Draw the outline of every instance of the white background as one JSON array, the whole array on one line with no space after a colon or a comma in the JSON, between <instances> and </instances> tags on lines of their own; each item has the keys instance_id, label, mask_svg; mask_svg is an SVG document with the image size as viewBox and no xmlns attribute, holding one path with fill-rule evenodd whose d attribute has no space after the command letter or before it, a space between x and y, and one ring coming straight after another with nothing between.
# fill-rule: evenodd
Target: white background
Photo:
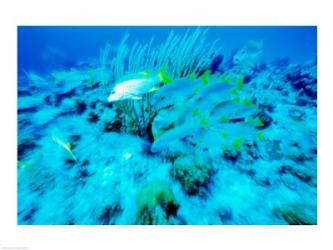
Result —
<instances>
[{"instance_id":1,"label":"white background","mask_svg":"<svg viewBox=\"0 0 333 250\"><path fill-rule=\"evenodd\" d=\"M32 250L67 249L218 249L254 249L258 250L289 249L333 249L333 231L332 227L333 203L332 187L333 179L332 171L333 143L332 130L333 102L333 56L332 52L333 12L332 1L286 0L265 0L249 1L231 0L227 1L217 0L188 1L174 0L143 0L139 1L119 0L115 1L85 0L76 1L64 0L51 1L43 0L10 1L2 0L0 4L0 112L0 227L0 247L27 247ZM17 25L318 25L318 177L318 226L312 226L109 226L17 226L16 203L16 157L17 137L16 124L17 79L16 75L17 65Z\"/></svg>"}]
</instances>

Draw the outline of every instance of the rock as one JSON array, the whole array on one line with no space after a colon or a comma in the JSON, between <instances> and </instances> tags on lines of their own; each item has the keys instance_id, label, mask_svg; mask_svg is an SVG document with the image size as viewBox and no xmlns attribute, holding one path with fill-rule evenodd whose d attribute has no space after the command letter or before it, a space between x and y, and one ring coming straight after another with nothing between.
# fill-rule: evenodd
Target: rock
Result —
<instances>
[{"instance_id":1,"label":"rock","mask_svg":"<svg viewBox=\"0 0 333 250\"><path fill-rule=\"evenodd\" d=\"M64 99L61 104L61 114L74 114L76 112L77 106L76 101L72 99Z\"/></svg>"},{"instance_id":2,"label":"rock","mask_svg":"<svg viewBox=\"0 0 333 250\"><path fill-rule=\"evenodd\" d=\"M291 175L306 183L310 183L315 177L315 173L311 173L311 170L308 169L304 167L300 168L298 168L294 166L286 165L282 165L278 172L281 175Z\"/></svg>"},{"instance_id":3,"label":"rock","mask_svg":"<svg viewBox=\"0 0 333 250\"><path fill-rule=\"evenodd\" d=\"M96 107L97 101L92 101L94 102L91 102L89 106L90 106L91 109L96 109Z\"/></svg>"},{"instance_id":4,"label":"rock","mask_svg":"<svg viewBox=\"0 0 333 250\"><path fill-rule=\"evenodd\" d=\"M273 211L273 215L282 218L290 225L316 225L317 221L316 214L311 211L315 211L315 209L311 209L309 210L306 206L302 205L290 205L290 206L275 208Z\"/></svg>"},{"instance_id":5,"label":"rock","mask_svg":"<svg viewBox=\"0 0 333 250\"><path fill-rule=\"evenodd\" d=\"M81 135L77 134L73 135L72 134L69 138L71 142L75 143L79 141L81 139Z\"/></svg>"},{"instance_id":6,"label":"rock","mask_svg":"<svg viewBox=\"0 0 333 250\"><path fill-rule=\"evenodd\" d=\"M48 105L53 106L57 106L55 107L59 106L60 102L55 94L51 94L44 98L44 100Z\"/></svg>"},{"instance_id":7,"label":"rock","mask_svg":"<svg viewBox=\"0 0 333 250\"><path fill-rule=\"evenodd\" d=\"M302 148L292 147L290 147L288 151L285 154L288 158L296 162L302 163L303 162L308 160L312 160L314 158L309 155L308 155L304 152Z\"/></svg>"},{"instance_id":8,"label":"rock","mask_svg":"<svg viewBox=\"0 0 333 250\"><path fill-rule=\"evenodd\" d=\"M116 115L118 114L112 109L106 108L108 109L103 110L103 111L100 116L100 119L105 122L111 122L111 123L115 120L120 120L120 117ZM95 106L97 107L100 105ZM93 111L96 112L98 111Z\"/></svg>"},{"instance_id":9,"label":"rock","mask_svg":"<svg viewBox=\"0 0 333 250\"><path fill-rule=\"evenodd\" d=\"M23 221L30 224L33 224L33 218L37 211L38 211L37 207L33 207L31 208L26 212L28 213L25 213L23 217Z\"/></svg>"},{"instance_id":10,"label":"rock","mask_svg":"<svg viewBox=\"0 0 333 250\"><path fill-rule=\"evenodd\" d=\"M295 120L302 121L306 120L305 119L305 114L304 110L294 107L296 108L291 108L288 112L289 116Z\"/></svg>"},{"instance_id":11,"label":"rock","mask_svg":"<svg viewBox=\"0 0 333 250\"><path fill-rule=\"evenodd\" d=\"M77 163L76 161L70 158L66 158L65 160L65 164L71 167Z\"/></svg>"},{"instance_id":12,"label":"rock","mask_svg":"<svg viewBox=\"0 0 333 250\"><path fill-rule=\"evenodd\" d=\"M272 184L271 180L270 179L266 177L267 178L262 179L258 178L256 179L256 183L261 186L271 186Z\"/></svg>"},{"instance_id":13,"label":"rock","mask_svg":"<svg viewBox=\"0 0 333 250\"><path fill-rule=\"evenodd\" d=\"M103 209L103 210L101 214L98 218L102 225L114 225L115 223L115 219L122 211L122 209L119 204L115 204L107 206Z\"/></svg>"},{"instance_id":14,"label":"rock","mask_svg":"<svg viewBox=\"0 0 333 250\"><path fill-rule=\"evenodd\" d=\"M116 120L112 122L104 122L104 132L117 132L117 133L121 132L122 124L123 123L119 120Z\"/></svg>"},{"instance_id":15,"label":"rock","mask_svg":"<svg viewBox=\"0 0 333 250\"><path fill-rule=\"evenodd\" d=\"M18 109L18 113L19 115L25 113L34 113L38 111L38 107L32 107L28 108Z\"/></svg>"},{"instance_id":16,"label":"rock","mask_svg":"<svg viewBox=\"0 0 333 250\"><path fill-rule=\"evenodd\" d=\"M161 182L153 182L146 185L138 194L137 199L137 203L136 224L150 225L167 224L177 224L177 214L179 206L178 202L176 201L173 193L171 189L165 184Z\"/></svg>"},{"instance_id":17,"label":"rock","mask_svg":"<svg viewBox=\"0 0 333 250\"><path fill-rule=\"evenodd\" d=\"M90 163L90 161L89 160L85 160L81 163L80 167L84 167L89 165Z\"/></svg>"},{"instance_id":18,"label":"rock","mask_svg":"<svg viewBox=\"0 0 333 250\"><path fill-rule=\"evenodd\" d=\"M244 84L245 84L249 83L252 79L252 76L250 75L246 75L243 80Z\"/></svg>"},{"instance_id":19,"label":"rock","mask_svg":"<svg viewBox=\"0 0 333 250\"><path fill-rule=\"evenodd\" d=\"M301 106L305 106L309 103L307 99L303 97L299 98L297 98L296 105Z\"/></svg>"},{"instance_id":20,"label":"rock","mask_svg":"<svg viewBox=\"0 0 333 250\"><path fill-rule=\"evenodd\" d=\"M182 186L187 193L191 195L196 195L200 193L201 189L207 187L212 173L212 168L211 168L209 160L205 159L199 159L198 157L188 156L183 157L179 157L174 163L171 174L178 181L179 181Z\"/></svg>"},{"instance_id":21,"label":"rock","mask_svg":"<svg viewBox=\"0 0 333 250\"><path fill-rule=\"evenodd\" d=\"M18 152L18 160L22 160L27 153L33 150L37 147L37 144L35 143L30 139L23 139L18 145L17 154Z\"/></svg>"},{"instance_id":22,"label":"rock","mask_svg":"<svg viewBox=\"0 0 333 250\"><path fill-rule=\"evenodd\" d=\"M257 116L260 120L261 122L260 126L256 127L260 129L264 129L268 127L269 127L273 120L272 117L267 114L267 112L263 111L262 111L258 113Z\"/></svg>"},{"instance_id":23,"label":"rock","mask_svg":"<svg viewBox=\"0 0 333 250\"><path fill-rule=\"evenodd\" d=\"M259 109L263 111L264 112L273 112L275 107L270 103L269 102L265 102L260 104L259 105Z\"/></svg>"},{"instance_id":24,"label":"rock","mask_svg":"<svg viewBox=\"0 0 333 250\"><path fill-rule=\"evenodd\" d=\"M317 97L317 86L315 85L310 84L312 85L306 85L304 88L304 93L311 98L312 98L316 99Z\"/></svg>"},{"instance_id":25,"label":"rock","mask_svg":"<svg viewBox=\"0 0 333 250\"><path fill-rule=\"evenodd\" d=\"M29 96L31 96L33 93L28 89L24 90L23 87L19 86L18 93L18 97Z\"/></svg>"},{"instance_id":26,"label":"rock","mask_svg":"<svg viewBox=\"0 0 333 250\"><path fill-rule=\"evenodd\" d=\"M294 88L298 90L303 89L305 94L309 97L312 98L316 98L317 96L317 81L316 74L311 72L307 69L306 68L304 72L303 73L301 68L299 67L294 67L286 74L286 78L291 84Z\"/></svg>"},{"instance_id":27,"label":"rock","mask_svg":"<svg viewBox=\"0 0 333 250\"><path fill-rule=\"evenodd\" d=\"M268 165L266 161L262 161L262 162L256 165L255 168L257 170L255 175L253 179L257 184L266 188L277 184L280 185L281 181L278 174L276 174L276 165L273 163L269 164Z\"/></svg>"},{"instance_id":28,"label":"rock","mask_svg":"<svg viewBox=\"0 0 333 250\"><path fill-rule=\"evenodd\" d=\"M28 96L18 97L17 103L18 107L17 107L19 111L28 110L33 108L37 108L42 105L43 105L44 101L44 97L40 95L36 95L38 96Z\"/></svg>"},{"instance_id":29,"label":"rock","mask_svg":"<svg viewBox=\"0 0 333 250\"><path fill-rule=\"evenodd\" d=\"M224 156L222 157L233 162L237 162L236 161L240 155L240 152L238 150L234 149L225 149L227 150L223 150L222 156Z\"/></svg>"},{"instance_id":30,"label":"rock","mask_svg":"<svg viewBox=\"0 0 333 250\"><path fill-rule=\"evenodd\" d=\"M283 156L281 148L280 141L274 140L273 141L269 141L267 142L265 147L267 156L268 156L268 160L278 160L282 159Z\"/></svg>"},{"instance_id":31,"label":"rock","mask_svg":"<svg viewBox=\"0 0 333 250\"><path fill-rule=\"evenodd\" d=\"M244 149L247 154L254 160L260 159L259 158L259 154L258 150L259 150L256 142L251 143L247 142L243 144Z\"/></svg>"},{"instance_id":32,"label":"rock","mask_svg":"<svg viewBox=\"0 0 333 250\"><path fill-rule=\"evenodd\" d=\"M291 68L289 72L286 75L287 80L291 81L293 82L298 80L302 78L302 73L300 68L298 67L295 67Z\"/></svg>"},{"instance_id":33,"label":"rock","mask_svg":"<svg viewBox=\"0 0 333 250\"><path fill-rule=\"evenodd\" d=\"M223 208L222 208L218 211L218 215L222 223L225 223L223 224L230 222L232 219L232 212L231 208L227 207Z\"/></svg>"},{"instance_id":34,"label":"rock","mask_svg":"<svg viewBox=\"0 0 333 250\"><path fill-rule=\"evenodd\" d=\"M76 89L71 89L71 90L61 93L56 94L57 101L61 102L62 100L73 97L76 93Z\"/></svg>"},{"instance_id":35,"label":"rock","mask_svg":"<svg viewBox=\"0 0 333 250\"><path fill-rule=\"evenodd\" d=\"M75 225L75 220L72 218L71 218L67 221L66 225Z\"/></svg>"},{"instance_id":36,"label":"rock","mask_svg":"<svg viewBox=\"0 0 333 250\"><path fill-rule=\"evenodd\" d=\"M114 106L115 105L111 102L103 102L103 105L108 108L112 109Z\"/></svg>"},{"instance_id":37,"label":"rock","mask_svg":"<svg viewBox=\"0 0 333 250\"><path fill-rule=\"evenodd\" d=\"M241 173L248 175L251 179L252 178L256 177L256 170L253 166L255 165L245 162L241 162L241 163L236 165L237 168L240 172Z\"/></svg>"},{"instance_id":38,"label":"rock","mask_svg":"<svg viewBox=\"0 0 333 250\"><path fill-rule=\"evenodd\" d=\"M84 101L77 100L76 103L76 111L78 114L82 114L83 113L87 110L87 106Z\"/></svg>"},{"instance_id":39,"label":"rock","mask_svg":"<svg viewBox=\"0 0 333 250\"><path fill-rule=\"evenodd\" d=\"M86 120L92 123L95 123L99 121L99 115L95 114L97 113L91 112L90 111L88 118Z\"/></svg>"}]
</instances>

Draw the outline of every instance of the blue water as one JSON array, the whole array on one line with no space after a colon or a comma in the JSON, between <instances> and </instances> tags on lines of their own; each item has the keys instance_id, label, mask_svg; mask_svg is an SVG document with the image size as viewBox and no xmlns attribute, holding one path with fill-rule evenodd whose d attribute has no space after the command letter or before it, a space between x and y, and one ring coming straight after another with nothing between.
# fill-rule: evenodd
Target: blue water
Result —
<instances>
[{"instance_id":1,"label":"blue water","mask_svg":"<svg viewBox=\"0 0 333 250\"><path fill-rule=\"evenodd\" d=\"M162 225L311 225L317 222L317 27L270 26L260 27L134 27L70 27L31 27L19 26L18 31L18 154L17 168L18 190L18 225L125 225L145 224Z\"/></svg>"},{"instance_id":2,"label":"blue water","mask_svg":"<svg viewBox=\"0 0 333 250\"><path fill-rule=\"evenodd\" d=\"M171 30L175 30L182 35L189 27L129 27L96 27L82 26L74 27L70 26L66 27L50 27L46 26L38 27L20 26L18 29L18 70L21 75L24 70L29 71L34 71L44 74L52 67L61 67L68 66L78 61L99 56L100 50L108 42L117 45L126 33L130 33L129 42L132 43L137 40L145 41L149 41L151 37L156 37L156 43L162 42L168 35ZM265 44L265 52L264 59L268 62L282 57L286 57L290 58L291 62L299 63L316 58L317 48L317 39L316 34L317 30L316 26L300 27L287 26L267 27L256 26L252 27L232 26L227 27L209 27L208 40L214 40L219 39L224 49L223 52L227 57L235 50L240 48L249 40L263 40Z\"/></svg>"}]
</instances>

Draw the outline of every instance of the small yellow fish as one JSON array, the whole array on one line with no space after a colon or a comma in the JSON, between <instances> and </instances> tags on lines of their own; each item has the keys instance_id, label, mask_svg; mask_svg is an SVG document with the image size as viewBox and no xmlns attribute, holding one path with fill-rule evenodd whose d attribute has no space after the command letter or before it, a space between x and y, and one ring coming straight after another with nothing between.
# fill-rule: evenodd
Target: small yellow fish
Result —
<instances>
[{"instance_id":1,"label":"small yellow fish","mask_svg":"<svg viewBox=\"0 0 333 250\"><path fill-rule=\"evenodd\" d=\"M73 152L72 153L71 144L69 143L65 143L60 139L54 136L52 136L52 140L59 145L65 149L70 155L73 160L77 161L77 159Z\"/></svg>"}]
</instances>

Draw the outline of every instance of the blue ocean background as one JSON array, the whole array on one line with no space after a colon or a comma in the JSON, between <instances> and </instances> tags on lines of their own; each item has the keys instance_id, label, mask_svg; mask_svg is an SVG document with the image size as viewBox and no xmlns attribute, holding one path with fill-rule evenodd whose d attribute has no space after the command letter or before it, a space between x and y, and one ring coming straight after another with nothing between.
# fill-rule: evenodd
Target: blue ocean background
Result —
<instances>
[{"instance_id":1,"label":"blue ocean background","mask_svg":"<svg viewBox=\"0 0 333 250\"><path fill-rule=\"evenodd\" d=\"M17 221L19 225L215 225L317 225L317 26L211 26L207 27L167 26L18 26L18 86L17 125L18 132L17 161L18 199Z\"/></svg>"},{"instance_id":2,"label":"blue ocean background","mask_svg":"<svg viewBox=\"0 0 333 250\"><path fill-rule=\"evenodd\" d=\"M162 26L153 26L139 27L131 26L107 27L79 26L75 27L71 26L39 26L30 27L20 26L18 29L18 72L20 76L24 71L32 71L44 74L53 67L69 67L78 61L99 57L100 49L104 47L107 42L117 46L126 33L130 34L128 42L131 44L137 41L149 41L151 37L154 37L157 44L165 40L172 29L180 34L184 34L189 27L175 26L176 27ZM264 40L264 59L267 63L277 59L285 58L289 58L291 63L299 63L316 58L317 50L317 27L313 26L266 26L237 26L219 27L214 26L208 27L209 31L207 41L219 40L223 47L223 53L226 57L230 56L232 52L240 48L250 40Z\"/></svg>"}]
</instances>

